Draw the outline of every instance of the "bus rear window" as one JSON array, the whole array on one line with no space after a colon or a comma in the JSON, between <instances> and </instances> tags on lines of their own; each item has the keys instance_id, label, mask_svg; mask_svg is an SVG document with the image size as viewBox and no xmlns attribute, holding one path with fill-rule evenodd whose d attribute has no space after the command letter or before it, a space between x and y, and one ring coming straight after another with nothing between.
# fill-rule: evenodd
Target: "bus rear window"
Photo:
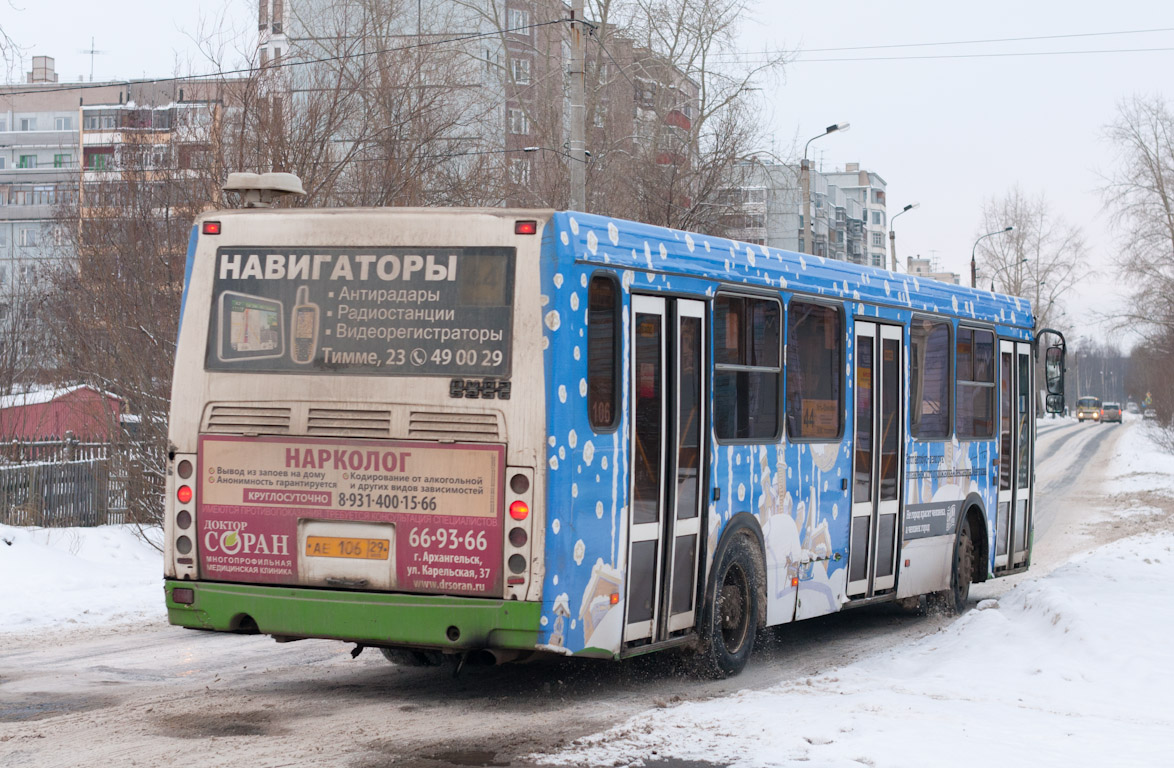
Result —
<instances>
[{"instance_id":1,"label":"bus rear window","mask_svg":"<svg viewBox=\"0 0 1174 768\"><path fill-rule=\"evenodd\" d=\"M206 361L207 370L252 372L456 376L509 376L515 249L505 247L391 248L222 247L217 250Z\"/></svg>"}]
</instances>

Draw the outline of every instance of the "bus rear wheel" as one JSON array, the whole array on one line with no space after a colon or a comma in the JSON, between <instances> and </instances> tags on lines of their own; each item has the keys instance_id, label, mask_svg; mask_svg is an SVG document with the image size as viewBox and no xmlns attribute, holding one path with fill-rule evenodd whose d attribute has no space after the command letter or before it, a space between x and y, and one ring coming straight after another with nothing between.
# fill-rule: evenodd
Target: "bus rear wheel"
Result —
<instances>
[{"instance_id":1,"label":"bus rear wheel","mask_svg":"<svg viewBox=\"0 0 1174 768\"><path fill-rule=\"evenodd\" d=\"M754 561L749 542L745 536L738 536L725 548L715 573L713 588L707 598L699 629L700 641L697 660L699 673L708 677L723 678L738 674L745 666L753 650L755 641L759 606Z\"/></svg>"},{"instance_id":2,"label":"bus rear wheel","mask_svg":"<svg viewBox=\"0 0 1174 768\"><path fill-rule=\"evenodd\" d=\"M959 614L963 612L969 597L969 591L973 578L975 553L969 520L964 519L956 541L952 569L950 588L927 596L927 604L931 612L951 614Z\"/></svg>"}]
</instances>

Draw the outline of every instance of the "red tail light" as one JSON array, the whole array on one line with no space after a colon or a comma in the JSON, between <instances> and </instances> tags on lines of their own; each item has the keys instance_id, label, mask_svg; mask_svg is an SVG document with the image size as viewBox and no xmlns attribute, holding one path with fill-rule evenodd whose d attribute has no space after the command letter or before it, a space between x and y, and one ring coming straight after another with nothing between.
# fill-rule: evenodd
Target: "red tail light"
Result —
<instances>
[{"instance_id":1,"label":"red tail light","mask_svg":"<svg viewBox=\"0 0 1174 768\"><path fill-rule=\"evenodd\" d=\"M202 228L202 234L207 235L219 235L221 232L221 222L217 221L204 221Z\"/></svg>"},{"instance_id":2,"label":"red tail light","mask_svg":"<svg viewBox=\"0 0 1174 768\"><path fill-rule=\"evenodd\" d=\"M514 520L521 521L525 520L529 512L529 507L523 500L516 500L510 505L509 512L510 515Z\"/></svg>"},{"instance_id":3,"label":"red tail light","mask_svg":"<svg viewBox=\"0 0 1174 768\"><path fill-rule=\"evenodd\" d=\"M520 235L532 235L537 233L537 220L517 220L515 223L515 234Z\"/></svg>"}]
</instances>

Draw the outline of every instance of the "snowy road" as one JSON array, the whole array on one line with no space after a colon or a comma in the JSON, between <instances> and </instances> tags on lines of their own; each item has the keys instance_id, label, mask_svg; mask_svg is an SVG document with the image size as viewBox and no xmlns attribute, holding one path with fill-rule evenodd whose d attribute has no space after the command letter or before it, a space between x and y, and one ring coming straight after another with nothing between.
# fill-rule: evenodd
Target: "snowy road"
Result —
<instances>
[{"instance_id":1,"label":"snowy road","mask_svg":"<svg viewBox=\"0 0 1174 768\"><path fill-rule=\"evenodd\" d=\"M676 708L680 702L718 702L740 690L766 691L876 657L951 628L954 619L910 616L882 606L787 626L769 634L744 674L729 681L699 682L682 676L672 656L635 659L620 664L567 662L468 670L458 679L437 671L394 667L370 650L354 660L344 644L314 640L278 646L269 638L202 633L167 627L162 621L88 629L33 631L0 636L0 766L158 765L267 767L335 765L353 768L521 764L526 754L555 754L571 742L604 731L644 712ZM1039 578L1078 553L1149 528L1170 529L1174 500L1139 481L1126 488L1118 479L1130 458L1117 450L1123 436L1143 425L1106 426L1060 421L1040 423L1037 462L1038 505L1033 569L1027 574L974 587L975 599L1003 595L1018 582ZM1114 515L1110 510L1123 505L1150 510L1146 515ZM664 766L698 763L665 761Z\"/></svg>"}]
</instances>

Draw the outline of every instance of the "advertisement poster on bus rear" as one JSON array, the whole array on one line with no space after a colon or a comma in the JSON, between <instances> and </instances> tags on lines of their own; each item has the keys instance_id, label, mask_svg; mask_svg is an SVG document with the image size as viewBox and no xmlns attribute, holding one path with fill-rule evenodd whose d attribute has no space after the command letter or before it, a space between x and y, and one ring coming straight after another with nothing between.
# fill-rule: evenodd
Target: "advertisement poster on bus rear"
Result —
<instances>
[{"instance_id":1,"label":"advertisement poster on bus rear","mask_svg":"<svg viewBox=\"0 0 1174 768\"><path fill-rule=\"evenodd\" d=\"M197 529L202 576L212 580L473 595L495 595L501 592L502 524L504 449L500 446L458 444L441 446L399 441L331 440L205 436L200 439Z\"/></svg>"}]
</instances>

